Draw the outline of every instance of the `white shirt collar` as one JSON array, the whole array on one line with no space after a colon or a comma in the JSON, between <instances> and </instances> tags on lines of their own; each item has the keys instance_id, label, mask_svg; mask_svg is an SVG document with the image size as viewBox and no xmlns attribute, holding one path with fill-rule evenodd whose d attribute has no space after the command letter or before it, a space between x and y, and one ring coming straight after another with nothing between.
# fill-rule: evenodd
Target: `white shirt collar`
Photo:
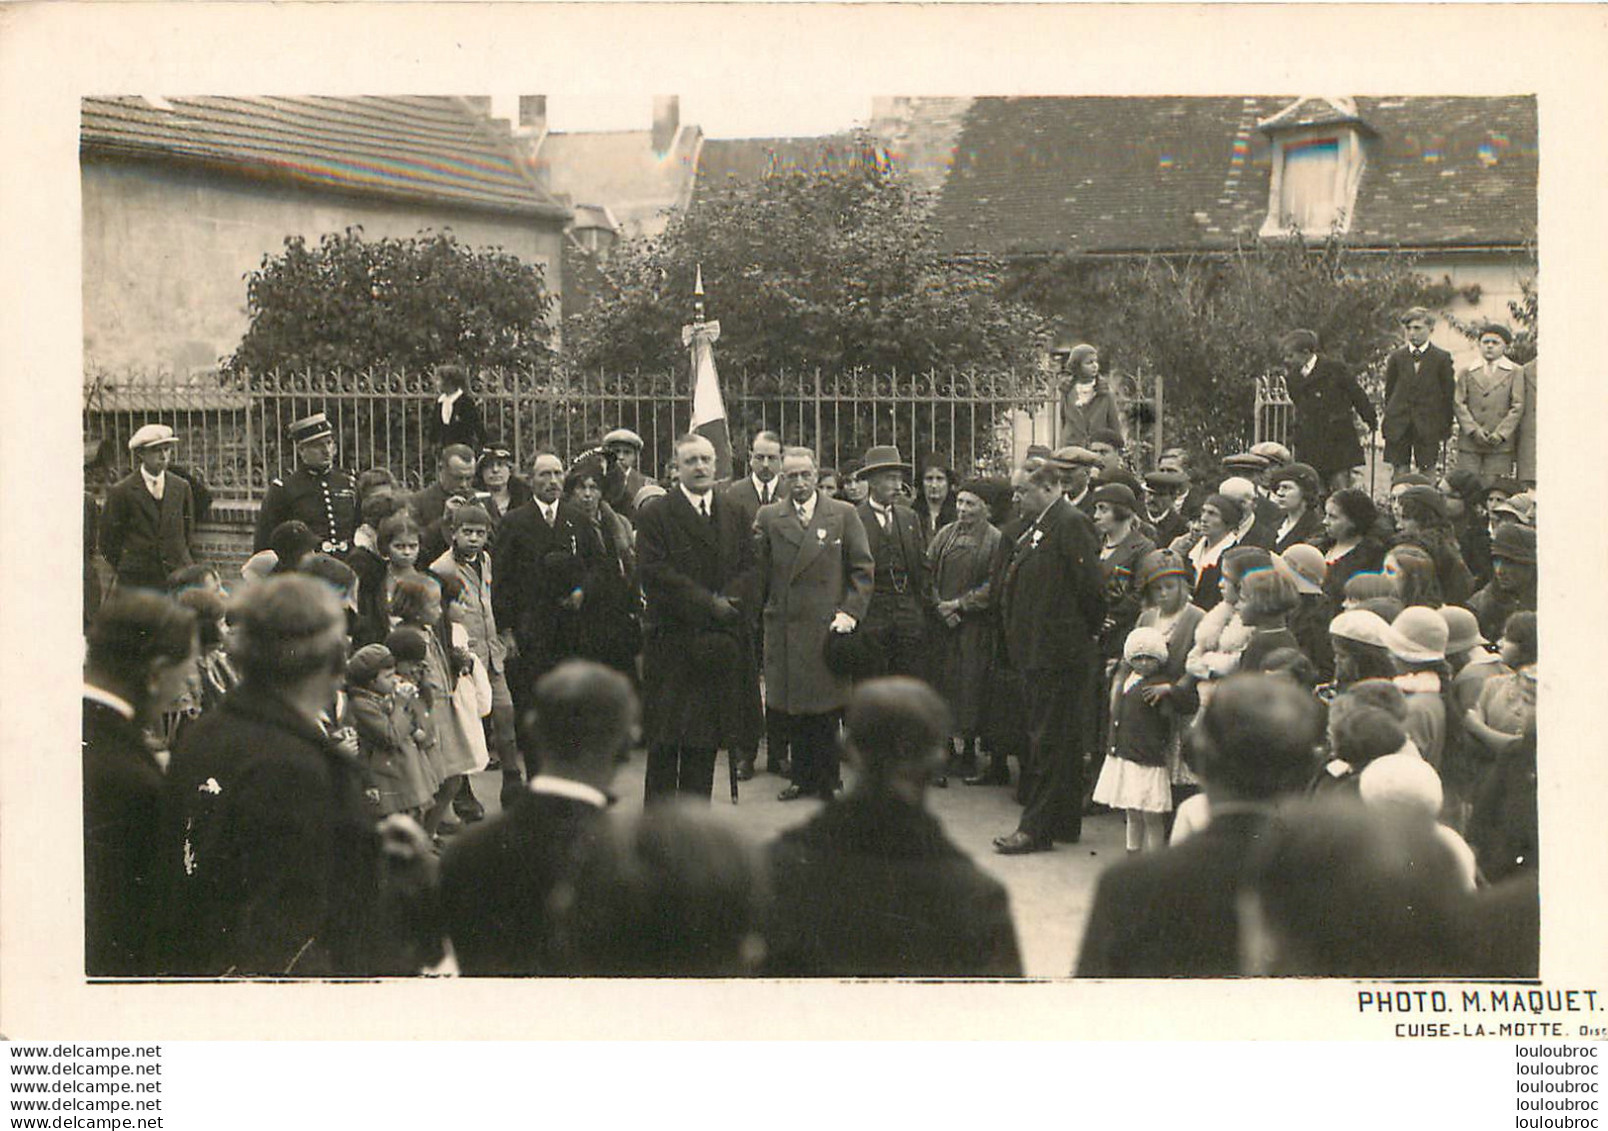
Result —
<instances>
[{"instance_id":1,"label":"white shirt collar","mask_svg":"<svg viewBox=\"0 0 1608 1131\"><path fill-rule=\"evenodd\" d=\"M812 494L807 501L801 504L794 502L795 511L802 513L802 521L807 524L812 521L814 512L819 495L818 491Z\"/></svg>"},{"instance_id":2,"label":"white shirt collar","mask_svg":"<svg viewBox=\"0 0 1608 1131\"><path fill-rule=\"evenodd\" d=\"M756 476L751 474L750 478L755 488L756 496L763 501L766 496L766 484ZM777 480L773 478L770 482L769 486L771 494L771 500L776 502L776 496L775 494L778 484Z\"/></svg>"},{"instance_id":3,"label":"white shirt collar","mask_svg":"<svg viewBox=\"0 0 1608 1131\"><path fill-rule=\"evenodd\" d=\"M1250 531L1256 520L1254 505L1248 503L1243 504L1247 512L1246 515L1239 525L1234 529L1237 535L1242 536Z\"/></svg>"},{"instance_id":4,"label":"white shirt collar","mask_svg":"<svg viewBox=\"0 0 1608 1131\"><path fill-rule=\"evenodd\" d=\"M712 490L702 495L696 495L689 490L684 483L678 483L678 487L696 512L702 513L706 505L712 506L713 494Z\"/></svg>"},{"instance_id":5,"label":"white shirt collar","mask_svg":"<svg viewBox=\"0 0 1608 1131\"><path fill-rule=\"evenodd\" d=\"M559 504L559 499L549 504L537 499L536 502L545 520L549 525L553 525L556 520L557 508Z\"/></svg>"},{"instance_id":6,"label":"white shirt collar","mask_svg":"<svg viewBox=\"0 0 1608 1131\"><path fill-rule=\"evenodd\" d=\"M1316 364L1319 356L1314 352L1309 358L1302 368L1301 372L1303 376L1309 376Z\"/></svg>"},{"instance_id":7,"label":"white shirt collar","mask_svg":"<svg viewBox=\"0 0 1608 1131\"><path fill-rule=\"evenodd\" d=\"M161 498L165 480L166 470L160 472L153 476L141 465L139 469L142 477L151 494L157 498Z\"/></svg>"},{"instance_id":8,"label":"white shirt collar","mask_svg":"<svg viewBox=\"0 0 1608 1131\"><path fill-rule=\"evenodd\" d=\"M600 810L607 809L609 802L608 796L591 785L552 774L539 774L530 780L528 788L533 793L561 797L589 804Z\"/></svg>"},{"instance_id":9,"label":"white shirt collar","mask_svg":"<svg viewBox=\"0 0 1608 1131\"><path fill-rule=\"evenodd\" d=\"M455 389L454 391L448 394L442 394L438 396L438 403L445 405L453 404L462 394L463 390L459 389Z\"/></svg>"},{"instance_id":10,"label":"white shirt collar","mask_svg":"<svg viewBox=\"0 0 1608 1131\"><path fill-rule=\"evenodd\" d=\"M85 683L83 687L83 698L103 705L115 711L125 719L132 722L135 718L135 708L123 698L107 690Z\"/></svg>"}]
</instances>

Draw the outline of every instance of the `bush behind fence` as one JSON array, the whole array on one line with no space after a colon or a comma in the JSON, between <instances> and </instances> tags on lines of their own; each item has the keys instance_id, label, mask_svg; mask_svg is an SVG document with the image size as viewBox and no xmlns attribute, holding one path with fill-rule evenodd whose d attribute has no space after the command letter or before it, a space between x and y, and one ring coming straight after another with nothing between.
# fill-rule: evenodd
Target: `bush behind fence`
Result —
<instances>
[{"instance_id":1,"label":"bush behind fence","mask_svg":"<svg viewBox=\"0 0 1608 1131\"><path fill-rule=\"evenodd\" d=\"M126 441L138 427L155 421L172 426L181 442L178 461L199 468L220 498L260 499L271 479L294 466L294 451L284 436L290 422L319 410L326 413L339 438L341 464L352 470L385 466L414 488L433 479L435 455L424 436L426 415L436 410L436 389L426 373L369 370L354 372L201 373L184 377L92 375L85 389L84 427L87 440L107 440L110 458L127 467ZM909 374L868 372L773 374L723 373L722 384L733 444L741 461L747 437L762 429L776 430L786 443L814 447L825 465L840 466L876 444L895 444L912 460L927 452L939 452L963 473L1004 471L1030 443L1052 443L1053 414L1041 410L1055 394L1049 374L967 369ZM520 469L528 469L536 453L550 449L569 461L613 428L628 427L644 438L643 468L656 475L670 459L673 438L690 427L691 394L686 374L553 371L482 371L471 392L482 412L488 435L513 450Z\"/></svg>"}]
</instances>

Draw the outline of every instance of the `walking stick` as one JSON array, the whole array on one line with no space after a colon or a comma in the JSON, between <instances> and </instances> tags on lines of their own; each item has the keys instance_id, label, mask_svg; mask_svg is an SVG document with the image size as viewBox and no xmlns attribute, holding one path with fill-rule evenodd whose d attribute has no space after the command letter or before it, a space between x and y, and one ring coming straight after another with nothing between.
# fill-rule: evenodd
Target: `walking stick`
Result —
<instances>
[{"instance_id":1,"label":"walking stick","mask_svg":"<svg viewBox=\"0 0 1608 1131\"><path fill-rule=\"evenodd\" d=\"M736 805L739 801L738 768L736 752L728 746L727 755L729 781L731 804Z\"/></svg>"}]
</instances>

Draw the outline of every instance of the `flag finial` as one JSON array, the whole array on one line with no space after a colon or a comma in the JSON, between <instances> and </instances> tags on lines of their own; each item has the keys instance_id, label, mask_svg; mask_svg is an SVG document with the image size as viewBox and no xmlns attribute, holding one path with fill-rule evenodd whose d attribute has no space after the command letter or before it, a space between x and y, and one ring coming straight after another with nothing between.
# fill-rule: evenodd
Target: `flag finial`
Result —
<instances>
[{"instance_id":1,"label":"flag finial","mask_svg":"<svg viewBox=\"0 0 1608 1131\"><path fill-rule=\"evenodd\" d=\"M705 322L704 290L701 273L701 262L696 267L696 274L694 294L694 322L699 325Z\"/></svg>"}]
</instances>

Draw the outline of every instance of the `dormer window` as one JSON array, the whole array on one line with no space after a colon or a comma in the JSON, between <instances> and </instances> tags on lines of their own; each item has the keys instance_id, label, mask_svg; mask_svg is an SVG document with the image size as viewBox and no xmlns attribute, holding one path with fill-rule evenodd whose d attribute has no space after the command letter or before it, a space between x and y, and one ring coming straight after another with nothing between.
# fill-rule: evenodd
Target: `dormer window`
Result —
<instances>
[{"instance_id":1,"label":"dormer window","mask_svg":"<svg viewBox=\"0 0 1608 1131\"><path fill-rule=\"evenodd\" d=\"M1349 99L1302 98L1257 127L1270 137L1271 176L1268 213L1261 232L1264 237L1284 235L1296 229L1304 236L1323 238L1333 229L1348 230L1365 161L1364 134L1372 132Z\"/></svg>"}]
</instances>

